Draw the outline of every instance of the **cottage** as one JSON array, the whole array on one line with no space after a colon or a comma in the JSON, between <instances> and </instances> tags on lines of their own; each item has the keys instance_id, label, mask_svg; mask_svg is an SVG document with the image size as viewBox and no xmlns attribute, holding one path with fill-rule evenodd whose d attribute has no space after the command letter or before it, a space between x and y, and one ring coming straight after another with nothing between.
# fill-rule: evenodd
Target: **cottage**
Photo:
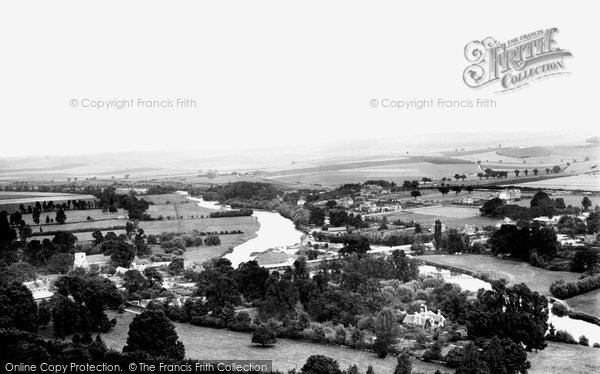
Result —
<instances>
[{"instance_id":1,"label":"cottage","mask_svg":"<svg viewBox=\"0 0 600 374\"><path fill-rule=\"evenodd\" d=\"M347 228L345 227L331 227L326 230L330 233L337 235L341 235L347 233Z\"/></svg>"},{"instance_id":2,"label":"cottage","mask_svg":"<svg viewBox=\"0 0 600 374\"><path fill-rule=\"evenodd\" d=\"M416 326L424 328L443 328L446 318L442 316L440 310L436 313L427 310L427 305L421 305L421 311L413 314L406 315L402 323Z\"/></svg>"}]
</instances>

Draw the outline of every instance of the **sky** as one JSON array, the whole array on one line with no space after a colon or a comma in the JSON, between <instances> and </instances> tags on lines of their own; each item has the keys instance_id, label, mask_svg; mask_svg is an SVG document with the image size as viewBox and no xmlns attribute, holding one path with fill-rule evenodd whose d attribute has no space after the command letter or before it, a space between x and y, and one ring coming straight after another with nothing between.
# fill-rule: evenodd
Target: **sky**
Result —
<instances>
[{"instance_id":1,"label":"sky","mask_svg":"<svg viewBox=\"0 0 600 374\"><path fill-rule=\"evenodd\" d=\"M0 60L0 122L3 130L0 157L185 149L217 154L224 149L301 149L307 147L371 142L375 153L380 142L410 144L475 135L483 139L501 133L533 140L536 134L556 133L557 142L595 136L599 76L597 63L599 55L593 3L568 3L553 1L504 2L458 1L399 2L395 1L310 1L298 2L264 1L172 2L111 0L99 2L64 1L3 2L0 6L0 25L2 56ZM499 86L475 89L465 86L462 73L468 64L463 51L468 42L492 36L501 42L551 26L558 28L557 45L572 52L573 57L565 60L568 74L537 81L525 88L505 93L495 93ZM400 109L382 106L385 101L495 99L494 108L446 108ZM92 107L109 101L134 104L121 109ZM142 107L148 101L161 101L173 107ZM193 107L177 107L177 98L183 103L197 102Z\"/></svg>"}]
</instances>

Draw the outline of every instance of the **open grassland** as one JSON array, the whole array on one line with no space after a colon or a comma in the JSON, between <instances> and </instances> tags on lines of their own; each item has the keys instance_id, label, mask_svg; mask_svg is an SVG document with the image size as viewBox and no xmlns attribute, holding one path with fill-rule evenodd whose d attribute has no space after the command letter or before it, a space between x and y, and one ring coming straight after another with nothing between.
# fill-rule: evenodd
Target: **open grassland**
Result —
<instances>
[{"instance_id":1,"label":"open grassland","mask_svg":"<svg viewBox=\"0 0 600 374\"><path fill-rule=\"evenodd\" d=\"M431 215L439 217L460 218L470 218L475 217L480 215L479 208L473 207L449 206L428 206L430 207L417 208L411 209L411 211L418 214Z\"/></svg>"},{"instance_id":2,"label":"open grassland","mask_svg":"<svg viewBox=\"0 0 600 374\"><path fill-rule=\"evenodd\" d=\"M95 199L93 195L70 194L61 193L59 194L50 194L52 195L37 193L33 194L28 197L24 196L13 198L9 196L10 192L0 192L0 193L4 198L0 198L0 211L4 210L10 213L12 213L19 210L19 207L22 203L26 209L28 205L34 206L37 201L41 203L44 201L52 201L56 204L65 202L69 200L82 200L86 201ZM18 194L23 194L25 193L19 192ZM19 195L12 195L17 196Z\"/></svg>"},{"instance_id":3,"label":"open grassland","mask_svg":"<svg viewBox=\"0 0 600 374\"><path fill-rule=\"evenodd\" d=\"M317 185L333 186L348 183L363 182L370 179L383 179L393 181L401 184L404 179L419 179L423 177L451 177L455 174L475 175L480 171L476 164L468 162L458 162L441 158L427 161L406 159L376 162L366 162L349 164L329 165L318 168L295 169L278 172L268 173L267 179L275 181L284 181L290 183L299 183Z\"/></svg>"},{"instance_id":4,"label":"open grassland","mask_svg":"<svg viewBox=\"0 0 600 374\"><path fill-rule=\"evenodd\" d=\"M595 191L600 191L600 175L584 174L586 175L578 175L565 177L563 178L549 179L519 184L522 186L526 187L550 189L578 190Z\"/></svg>"},{"instance_id":5,"label":"open grassland","mask_svg":"<svg viewBox=\"0 0 600 374\"><path fill-rule=\"evenodd\" d=\"M298 370L302 367L310 355L325 355L333 358L339 362L341 369L347 369L351 364L356 364L361 372L365 372L368 365L372 365L376 373L392 373L397 362L395 357L389 356L385 359L379 359L374 353L341 347L284 339L279 339L276 345L270 348L263 348L251 344L251 334L207 328L188 324L175 323L177 332L186 349L186 357L191 359L214 360L234 359L239 360L247 359L258 360L273 360L273 369L285 371L296 368ZM119 350L125 345L128 331L128 327L134 316L129 313L117 316L117 325L111 332L101 335L108 347ZM413 360L413 371L432 373L436 370L450 372L450 370L441 365ZM112 314L109 318L113 318Z\"/></svg>"},{"instance_id":6,"label":"open grassland","mask_svg":"<svg viewBox=\"0 0 600 374\"><path fill-rule=\"evenodd\" d=\"M569 306L577 311L582 312L586 314L595 316L600 317L600 289L599 289L570 298L566 300Z\"/></svg>"},{"instance_id":7,"label":"open grassland","mask_svg":"<svg viewBox=\"0 0 600 374\"><path fill-rule=\"evenodd\" d=\"M499 258L486 255L480 255L464 254L462 255L432 255L419 257L441 265L447 265L463 269L487 274L494 279L499 279L504 278L512 285L521 283L525 283L530 289L546 296L550 296L549 287L552 282L556 280L563 279L568 282L577 280L580 274L576 273L559 271L550 271L535 267L526 262ZM595 314L600 314L600 309Z\"/></svg>"},{"instance_id":8,"label":"open grassland","mask_svg":"<svg viewBox=\"0 0 600 374\"><path fill-rule=\"evenodd\" d=\"M386 215L388 221L392 222L396 220L413 221L417 222L426 227L432 226L437 219L440 219L447 228L461 228L468 224L480 228L487 225L495 225L501 220L475 215L470 217L464 218L451 217L439 215L432 211L431 211L426 214L415 213L416 209L412 211L397 212ZM425 208L417 208L421 209Z\"/></svg>"},{"instance_id":9,"label":"open grassland","mask_svg":"<svg viewBox=\"0 0 600 374\"><path fill-rule=\"evenodd\" d=\"M548 346L544 350L528 353L528 358L532 366L528 373L533 374L560 374L564 373L591 374L595 374L599 372L600 368L600 349L569 344L548 342Z\"/></svg>"},{"instance_id":10,"label":"open grassland","mask_svg":"<svg viewBox=\"0 0 600 374\"><path fill-rule=\"evenodd\" d=\"M579 193L577 194L564 194L548 192L549 196L554 199L558 198L562 198L567 206L570 205L582 208L582 201L585 195ZM533 196L533 192L529 193L528 194L530 197L525 197L521 200L513 203L518 205L523 206L529 207L531 202L531 197ZM594 195L587 195L588 199L592 202L592 210L596 205L600 205L600 195L592 196Z\"/></svg>"},{"instance_id":11,"label":"open grassland","mask_svg":"<svg viewBox=\"0 0 600 374\"><path fill-rule=\"evenodd\" d=\"M368 365L372 365L376 373L392 373L396 365L396 357L390 355L385 359L379 359L374 353L337 346L323 345L302 341L280 339L273 347L263 348L251 345L251 334L208 328L187 324L175 323L176 331L186 350L186 357L191 359L216 360L232 359L273 360L273 369L285 371L293 369L299 370L304 364L309 356L319 354L334 358L343 370L355 363L361 372L365 372ZM596 373L600 364L599 349L574 345L548 342L548 346L542 351L528 353L528 358L532 365L529 374L570 373ZM117 324L113 330L101 335L109 348L121 350L126 343L129 325L135 316L130 313L119 315L109 312L109 318L117 317ZM442 373L454 371L440 364L424 362L412 359L413 372L432 373L439 369Z\"/></svg>"},{"instance_id":12,"label":"open grassland","mask_svg":"<svg viewBox=\"0 0 600 374\"><path fill-rule=\"evenodd\" d=\"M192 201L179 194L167 194L165 195L150 195L142 197L155 204L149 207L148 212L154 219L163 216L164 220L146 221L140 221L138 227L144 230L146 235L158 235L164 232L190 233L194 230L202 232L220 232L241 230L242 234L235 234L219 235L221 242L220 246L187 247L183 258L197 263L201 263L212 258L220 257L229 252L235 247L255 237L260 225L255 217L248 216L242 217L207 218L213 210L202 208ZM100 210L67 211L67 223L62 225L54 224L47 225L43 223L41 227L45 232L54 231L89 230L85 232L74 233L80 242L93 240L92 236L93 230L98 229L102 231L103 235L111 231L118 235L125 233L122 229L109 229L113 227L124 226L127 221L127 212L120 210L116 213L104 213ZM156 245L152 248L155 254L164 253L160 246ZM38 240L53 239L50 235L33 237ZM31 221L31 215L25 215L26 222ZM39 230L37 226L32 226L35 233ZM41 220L45 221L45 215L42 213ZM52 219L55 213L48 213ZM92 221L86 220L89 215ZM190 218L203 216L206 218ZM179 219L174 217L184 217Z\"/></svg>"}]
</instances>

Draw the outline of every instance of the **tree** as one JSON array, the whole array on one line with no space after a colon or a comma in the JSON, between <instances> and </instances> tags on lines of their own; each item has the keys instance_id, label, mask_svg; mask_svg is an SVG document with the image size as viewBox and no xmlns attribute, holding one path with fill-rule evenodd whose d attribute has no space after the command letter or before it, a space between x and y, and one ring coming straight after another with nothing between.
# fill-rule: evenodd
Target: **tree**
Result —
<instances>
[{"instance_id":1,"label":"tree","mask_svg":"<svg viewBox=\"0 0 600 374\"><path fill-rule=\"evenodd\" d=\"M493 217L494 215L494 211L498 208L504 205L504 200L501 199L497 197L496 197L486 201L480 209L481 215L486 216Z\"/></svg>"},{"instance_id":2,"label":"tree","mask_svg":"<svg viewBox=\"0 0 600 374\"><path fill-rule=\"evenodd\" d=\"M101 230L98 229L93 231L92 236L94 239L94 244L97 245L101 245L104 240L104 238Z\"/></svg>"},{"instance_id":3,"label":"tree","mask_svg":"<svg viewBox=\"0 0 600 374\"><path fill-rule=\"evenodd\" d=\"M48 325L51 319L51 308L49 302L45 299L40 302L40 303L38 307L38 315L37 322L39 326L44 327Z\"/></svg>"},{"instance_id":4,"label":"tree","mask_svg":"<svg viewBox=\"0 0 600 374\"><path fill-rule=\"evenodd\" d=\"M444 186L446 187L442 187L438 188L438 191L443 195L447 195L449 193L450 189L451 188Z\"/></svg>"},{"instance_id":5,"label":"tree","mask_svg":"<svg viewBox=\"0 0 600 374\"><path fill-rule=\"evenodd\" d=\"M49 259L45 266L46 271L52 274L65 274L69 272L74 262L74 258L73 254L67 253L54 253Z\"/></svg>"},{"instance_id":6,"label":"tree","mask_svg":"<svg viewBox=\"0 0 600 374\"><path fill-rule=\"evenodd\" d=\"M55 221L59 224L64 224L66 221L66 215L62 209L60 209L56 212Z\"/></svg>"},{"instance_id":7,"label":"tree","mask_svg":"<svg viewBox=\"0 0 600 374\"><path fill-rule=\"evenodd\" d=\"M549 312L547 299L536 292L532 292L525 284L518 284L512 287L507 287L502 281L492 281L492 290L479 290L477 298L472 307L467 313L467 328L469 336L474 339L478 337L487 338L497 336L501 339L508 338L517 344L524 344L527 350L538 349L544 349L546 345L544 337L548 327L547 321Z\"/></svg>"},{"instance_id":8,"label":"tree","mask_svg":"<svg viewBox=\"0 0 600 374\"><path fill-rule=\"evenodd\" d=\"M524 172L525 176L528 176L529 171L527 170L529 169L525 169L523 172Z\"/></svg>"},{"instance_id":9,"label":"tree","mask_svg":"<svg viewBox=\"0 0 600 374\"><path fill-rule=\"evenodd\" d=\"M486 362L481 359L481 355L477 347L473 343L469 343L464 349L462 353L460 363L455 373L456 374L496 374L491 372Z\"/></svg>"},{"instance_id":10,"label":"tree","mask_svg":"<svg viewBox=\"0 0 600 374\"><path fill-rule=\"evenodd\" d=\"M239 290L246 300L252 300L261 299L265 296L266 287L265 289L266 281L269 276L269 271L263 267L259 266L256 261L252 260L247 262L241 263L236 270L235 274L235 278L239 288Z\"/></svg>"},{"instance_id":11,"label":"tree","mask_svg":"<svg viewBox=\"0 0 600 374\"><path fill-rule=\"evenodd\" d=\"M178 336L174 326L161 309L147 309L134 318L129 327L129 331L126 345L123 349L123 352L143 352L153 357L177 360L183 360L185 356L185 349L183 343L178 340Z\"/></svg>"},{"instance_id":12,"label":"tree","mask_svg":"<svg viewBox=\"0 0 600 374\"><path fill-rule=\"evenodd\" d=\"M337 361L329 357L322 355L311 355L307 360L305 364L301 369L301 374L342 374Z\"/></svg>"},{"instance_id":13,"label":"tree","mask_svg":"<svg viewBox=\"0 0 600 374\"><path fill-rule=\"evenodd\" d=\"M394 371L394 374L411 374L412 372L412 363L411 363L409 354L404 350L398 355L397 362L397 364Z\"/></svg>"},{"instance_id":14,"label":"tree","mask_svg":"<svg viewBox=\"0 0 600 374\"><path fill-rule=\"evenodd\" d=\"M413 190L412 192L411 190L411 196L416 199L417 197L421 196L421 192L417 190Z\"/></svg>"},{"instance_id":15,"label":"tree","mask_svg":"<svg viewBox=\"0 0 600 374\"><path fill-rule=\"evenodd\" d=\"M14 282L8 285L0 287L0 328L5 329L15 329L32 332L37 332L37 306L33 299L32 293L28 288L21 284Z\"/></svg>"},{"instance_id":16,"label":"tree","mask_svg":"<svg viewBox=\"0 0 600 374\"><path fill-rule=\"evenodd\" d=\"M436 250L440 250L442 243L442 224L440 220L436 219L434 226L434 238Z\"/></svg>"},{"instance_id":17,"label":"tree","mask_svg":"<svg viewBox=\"0 0 600 374\"><path fill-rule=\"evenodd\" d=\"M597 268L600 264L600 249L592 248L585 248L577 251L573 257L571 264L571 270L577 272L583 272L592 270Z\"/></svg>"},{"instance_id":18,"label":"tree","mask_svg":"<svg viewBox=\"0 0 600 374\"><path fill-rule=\"evenodd\" d=\"M536 168L534 168L533 171L534 175L537 176L539 172L540 171Z\"/></svg>"},{"instance_id":19,"label":"tree","mask_svg":"<svg viewBox=\"0 0 600 374\"><path fill-rule=\"evenodd\" d=\"M477 177L481 180L485 175L484 174L480 172L481 173L477 173Z\"/></svg>"},{"instance_id":20,"label":"tree","mask_svg":"<svg viewBox=\"0 0 600 374\"><path fill-rule=\"evenodd\" d=\"M147 289L149 285L148 279L141 274L138 270L127 270L123 275L123 286L127 291L131 295L137 292Z\"/></svg>"},{"instance_id":21,"label":"tree","mask_svg":"<svg viewBox=\"0 0 600 374\"><path fill-rule=\"evenodd\" d=\"M587 229L589 234L594 234L600 232L600 212L596 211L590 213L588 217L586 219Z\"/></svg>"},{"instance_id":22,"label":"tree","mask_svg":"<svg viewBox=\"0 0 600 374\"><path fill-rule=\"evenodd\" d=\"M86 307L57 292L51 299L53 328L55 336L59 338L77 332L90 332L92 323L90 313Z\"/></svg>"},{"instance_id":23,"label":"tree","mask_svg":"<svg viewBox=\"0 0 600 374\"><path fill-rule=\"evenodd\" d=\"M469 238L464 234L459 233L457 229L449 229L443 239L442 238L443 243L443 247L449 254L460 253L465 252L469 245Z\"/></svg>"},{"instance_id":24,"label":"tree","mask_svg":"<svg viewBox=\"0 0 600 374\"><path fill-rule=\"evenodd\" d=\"M390 345L394 344L399 332L397 321L394 312L387 307L378 314L374 324L374 331L376 336L376 340L374 346L375 350L380 358L385 358L388 354Z\"/></svg>"},{"instance_id":25,"label":"tree","mask_svg":"<svg viewBox=\"0 0 600 374\"><path fill-rule=\"evenodd\" d=\"M542 215L550 217L554 216L554 202L544 191L538 191L533 197L530 203L530 208L538 208Z\"/></svg>"},{"instance_id":26,"label":"tree","mask_svg":"<svg viewBox=\"0 0 600 374\"><path fill-rule=\"evenodd\" d=\"M152 267L147 267L144 271L143 273L147 280L150 288L157 286L160 287L162 284L163 278L159 271L156 268Z\"/></svg>"},{"instance_id":27,"label":"tree","mask_svg":"<svg viewBox=\"0 0 600 374\"><path fill-rule=\"evenodd\" d=\"M135 253L134 249L132 245L119 238L108 240L105 239L101 246L102 252L106 255L110 256L113 263L117 266L128 268L131 264L135 257Z\"/></svg>"},{"instance_id":28,"label":"tree","mask_svg":"<svg viewBox=\"0 0 600 374\"><path fill-rule=\"evenodd\" d=\"M584 211L588 211L592 204L591 200L586 196L584 196L584 198L582 200L582 204Z\"/></svg>"},{"instance_id":29,"label":"tree","mask_svg":"<svg viewBox=\"0 0 600 374\"><path fill-rule=\"evenodd\" d=\"M556 232L552 229L543 227L544 228L536 229L532 230L531 242L532 250L538 255L549 261L553 259L556 255L558 249L558 245Z\"/></svg>"},{"instance_id":30,"label":"tree","mask_svg":"<svg viewBox=\"0 0 600 374\"><path fill-rule=\"evenodd\" d=\"M263 347L270 346L277 342L275 330L268 324L261 324L254 332L252 336L252 343L259 344Z\"/></svg>"},{"instance_id":31,"label":"tree","mask_svg":"<svg viewBox=\"0 0 600 374\"><path fill-rule=\"evenodd\" d=\"M489 340L482 351L481 358L487 365L491 373L496 374L511 374L526 373L531 366L530 362L527 359L527 353L521 346L506 338L504 339L499 339L496 335L493 338Z\"/></svg>"},{"instance_id":32,"label":"tree","mask_svg":"<svg viewBox=\"0 0 600 374\"><path fill-rule=\"evenodd\" d=\"M515 171L514 169L515 176L518 177L520 173L520 170L516 169Z\"/></svg>"},{"instance_id":33,"label":"tree","mask_svg":"<svg viewBox=\"0 0 600 374\"><path fill-rule=\"evenodd\" d=\"M561 172L561 167L557 165L552 168L552 172L556 174L557 173Z\"/></svg>"},{"instance_id":34,"label":"tree","mask_svg":"<svg viewBox=\"0 0 600 374\"><path fill-rule=\"evenodd\" d=\"M176 257L178 258L173 259L169 265L168 266L167 270L169 274L176 275L181 274L184 270L184 259L180 257Z\"/></svg>"}]
</instances>

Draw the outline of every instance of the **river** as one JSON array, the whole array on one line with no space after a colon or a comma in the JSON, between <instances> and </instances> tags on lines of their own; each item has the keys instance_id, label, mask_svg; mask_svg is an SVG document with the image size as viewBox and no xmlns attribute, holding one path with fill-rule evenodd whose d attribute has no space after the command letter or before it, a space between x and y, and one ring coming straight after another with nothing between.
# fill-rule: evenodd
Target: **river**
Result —
<instances>
[{"instance_id":1,"label":"river","mask_svg":"<svg viewBox=\"0 0 600 374\"><path fill-rule=\"evenodd\" d=\"M296 229L292 221L276 213L266 211L254 210L253 216L257 218L260 226L255 237L233 248L232 252L225 255L224 257L230 260L235 269L240 263L249 261L254 259L257 253L261 253L273 248L284 249L289 246L298 245L301 241L303 233ZM191 200L197 202L198 206L209 209L220 210L227 210L232 209L226 205L221 205L217 202L210 201L206 201L201 198L197 198L187 197Z\"/></svg>"},{"instance_id":2,"label":"river","mask_svg":"<svg viewBox=\"0 0 600 374\"><path fill-rule=\"evenodd\" d=\"M264 252L273 248L283 249L300 243L303 233L295 228L293 222L277 213L255 210L253 216L258 219L260 226L256 237L235 247L231 253L225 255L236 269L240 263L252 260L256 257L256 253ZM556 330L563 330L569 332L577 341L581 335L585 335L590 341L590 346L596 343L600 343L600 326L568 317L557 317L550 312L548 322L553 324ZM421 274L437 274L443 277L444 281L459 285L461 289L476 292L481 288L491 290L491 284L466 274L459 273L429 265L422 265L418 267ZM205 201L201 198L193 198L188 196L189 199L195 201L200 207L217 210L227 210L232 208L226 205L221 205L217 202ZM187 193L179 192L185 195Z\"/></svg>"}]
</instances>

